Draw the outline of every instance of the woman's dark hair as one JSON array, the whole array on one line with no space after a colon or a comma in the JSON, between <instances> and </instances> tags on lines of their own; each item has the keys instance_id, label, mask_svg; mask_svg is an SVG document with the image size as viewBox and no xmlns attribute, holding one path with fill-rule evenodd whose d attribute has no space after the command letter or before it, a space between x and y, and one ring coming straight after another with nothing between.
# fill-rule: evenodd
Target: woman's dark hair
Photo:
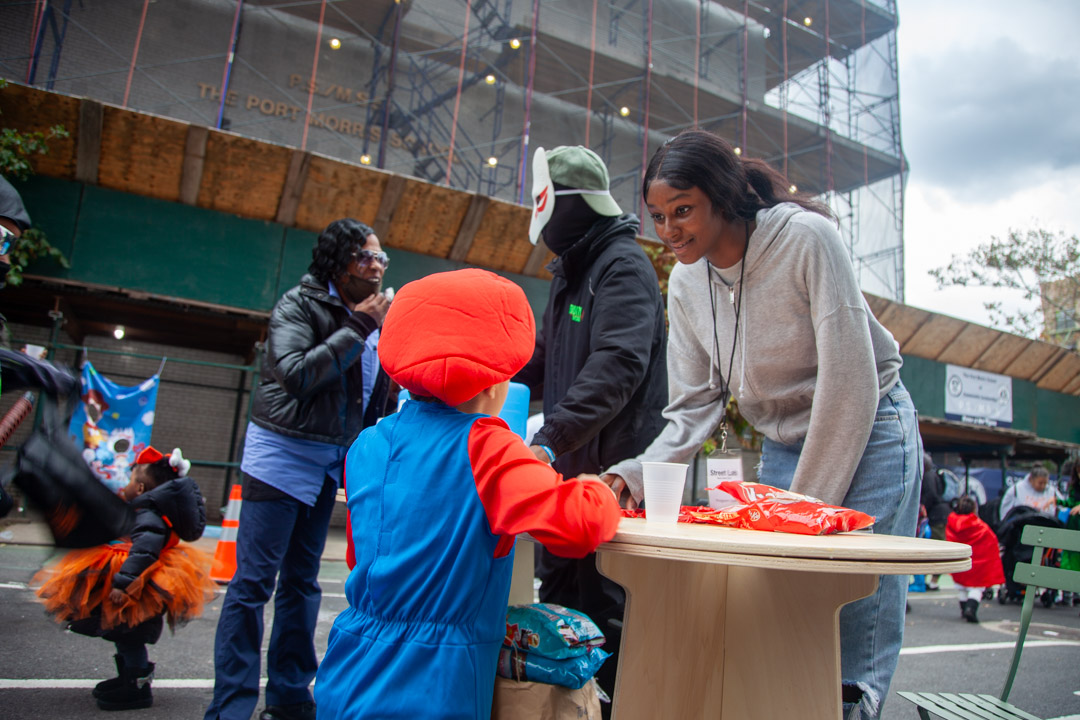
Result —
<instances>
[{"instance_id":1,"label":"woman's dark hair","mask_svg":"<svg viewBox=\"0 0 1080 720\"><path fill-rule=\"evenodd\" d=\"M309 271L316 279L325 284L344 274L352 261L354 252L365 244L368 236L374 234L374 230L369 226L351 218L344 218L330 223L320 234L312 253L313 260L309 267Z\"/></svg>"},{"instance_id":2,"label":"woman's dark hair","mask_svg":"<svg viewBox=\"0 0 1080 720\"><path fill-rule=\"evenodd\" d=\"M146 467L145 475L148 481L149 489L153 489L171 480L176 479L179 475L178 469L169 464L169 456L165 456L155 462L142 464Z\"/></svg>"},{"instance_id":3,"label":"woman's dark hair","mask_svg":"<svg viewBox=\"0 0 1080 720\"><path fill-rule=\"evenodd\" d=\"M744 159L735 153L731 145L713 133L700 130L687 130L664 142L653 156L645 173L642 188L643 197L647 199L649 188L654 180L663 180L673 187L684 191L697 186L710 200L714 210L727 219L753 220L759 210L785 202L795 203L807 210L832 218L832 214L828 207L804 194L789 192L790 183L776 170L760 159Z\"/></svg>"},{"instance_id":4,"label":"woman's dark hair","mask_svg":"<svg viewBox=\"0 0 1080 720\"><path fill-rule=\"evenodd\" d=\"M957 514L965 515L975 513L978 507L976 499L970 496L966 495L961 497L957 500L956 509Z\"/></svg>"}]
</instances>

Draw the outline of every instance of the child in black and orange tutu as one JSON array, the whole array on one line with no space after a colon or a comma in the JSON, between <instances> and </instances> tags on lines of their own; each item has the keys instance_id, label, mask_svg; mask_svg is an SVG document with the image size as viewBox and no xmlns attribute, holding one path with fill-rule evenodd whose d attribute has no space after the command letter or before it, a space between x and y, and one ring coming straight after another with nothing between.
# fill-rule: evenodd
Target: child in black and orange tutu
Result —
<instances>
[{"instance_id":1,"label":"child in black and orange tutu","mask_svg":"<svg viewBox=\"0 0 1080 720\"><path fill-rule=\"evenodd\" d=\"M156 643L167 619L171 630L200 614L204 603L213 597L213 583L207 578L211 557L196 548L178 544L179 540L192 541L200 537L205 527L205 503L197 484L186 475L191 465L177 448L167 457L149 446L137 456L129 484L118 493L131 506L133 519L125 536L105 545L68 552L55 566L42 571L34 580L41 585L36 591L50 614L74 632L115 642L118 676L97 684L93 693L101 710L121 710L151 707L154 663L149 662L146 645Z\"/></svg>"}]
</instances>

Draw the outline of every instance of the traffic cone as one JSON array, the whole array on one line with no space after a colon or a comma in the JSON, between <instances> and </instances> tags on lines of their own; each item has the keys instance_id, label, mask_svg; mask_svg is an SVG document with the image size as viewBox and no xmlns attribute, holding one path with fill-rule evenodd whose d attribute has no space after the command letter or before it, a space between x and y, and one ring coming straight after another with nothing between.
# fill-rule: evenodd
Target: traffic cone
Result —
<instances>
[{"instance_id":1,"label":"traffic cone","mask_svg":"<svg viewBox=\"0 0 1080 720\"><path fill-rule=\"evenodd\" d=\"M224 518L222 522L222 532L216 547L213 565L210 575L211 579L220 584L228 584L234 576L236 569L236 544L242 499L242 485L234 484L231 488Z\"/></svg>"}]
</instances>

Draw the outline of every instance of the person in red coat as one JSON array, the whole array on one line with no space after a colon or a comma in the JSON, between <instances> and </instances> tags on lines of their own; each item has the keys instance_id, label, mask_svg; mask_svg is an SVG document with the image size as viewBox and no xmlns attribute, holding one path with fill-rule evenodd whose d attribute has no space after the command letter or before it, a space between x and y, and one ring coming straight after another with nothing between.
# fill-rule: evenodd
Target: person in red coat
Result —
<instances>
[{"instance_id":1,"label":"person in red coat","mask_svg":"<svg viewBox=\"0 0 1080 720\"><path fill-rule=\"evenodd\" d=\"M949 515L946 526L946 540L969 545L972 549L972 565L969 570L952 575L958 594L962 617L972 623L978 623L977 612L984 589L1005 582L998 540L992 529L977 514L977 502L971 496L963 496L957 502L956 510Z\"/></svg>"}]
</instances>

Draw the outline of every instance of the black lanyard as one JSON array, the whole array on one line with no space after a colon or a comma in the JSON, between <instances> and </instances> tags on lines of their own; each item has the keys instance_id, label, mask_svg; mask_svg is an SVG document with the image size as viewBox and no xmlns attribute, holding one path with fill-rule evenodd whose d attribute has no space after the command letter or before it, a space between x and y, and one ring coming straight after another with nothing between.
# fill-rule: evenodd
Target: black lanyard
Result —
<instances>
[{"instance_id":1,"label":"black lanyard","mask_svg":"<svg viewBox=\"0 0 1080 720\"><path fill-rule=\"evenodd\" d=\"M731 301L735 315L734 335L729 360L729 366L727 379L724 375L719 349L718 338L716 330L716 308L712 277L714 269L706 257L707 276L712 317L712 324L714 347L721 385L721 400L725 413L721 425L726 435L726 407L731 394L730 389L730 380L733 370L733 363L738 337L738 333L741 314L741 307L745 268L747 261L747 252L750 238L749 223L745 224L746 236L743 255L740 266L738 296L736 301L734 288L729 288Z\"/></svg>"}]
</instances>

